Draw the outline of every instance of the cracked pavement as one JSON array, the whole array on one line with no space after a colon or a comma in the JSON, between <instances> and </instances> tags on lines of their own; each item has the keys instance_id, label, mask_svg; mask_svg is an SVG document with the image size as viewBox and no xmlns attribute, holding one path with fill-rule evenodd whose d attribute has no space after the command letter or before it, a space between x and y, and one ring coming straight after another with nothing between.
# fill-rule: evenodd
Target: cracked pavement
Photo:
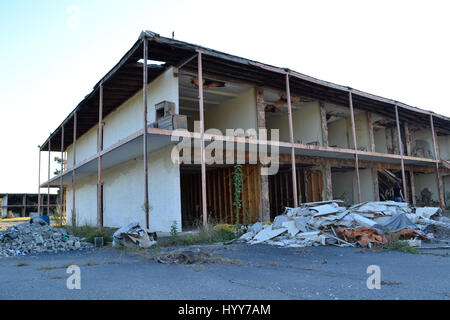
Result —
<instances>
[{"instance_id":1,"label":"cracked pavement","mask_svg":"<svg viewBox=\"0 0 450 320\"><path fill-rule=\"evenodd\" d=\"M287 299L327 299L331 300L346 299L450 299L450 279L447 274L450 266L449 250L430 250L423 254L402 253L395 251L376 251L358 248L319 247L301 248L280 248L262 245L233 244L229 245L211 245L197 246L227 260L227 263L192 265L169 265L159 264L152 260L152 252L115 250L110 248L94 249L88 251L4 258L0 258L0 299L192 299L196 300L209 299L264 300ZM65 272L68 265L80 265L81 273L81 290L68 290L65 281L70 275ZM369 290L365 284L369 275L365 272L370 265L380 265L382 285L380 290Z\"/></svg>"}]
</instances>

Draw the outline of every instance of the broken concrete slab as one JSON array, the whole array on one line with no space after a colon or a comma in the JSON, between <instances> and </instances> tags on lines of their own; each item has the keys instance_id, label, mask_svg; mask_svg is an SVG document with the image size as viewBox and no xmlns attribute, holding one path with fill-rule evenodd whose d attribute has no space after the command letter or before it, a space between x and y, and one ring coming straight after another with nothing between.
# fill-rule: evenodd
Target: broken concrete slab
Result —
<instances>
[{"instance_id":1,"label":"broken concrete slab","mask_svg":"<svg viewBox=\"0 0 450 320\"><path fill-rule=\"evenodd\" d=\"M281 228L274 230L273 230L271 225L269 226L268 226L262 230L257 234L255 236L251 242L251 244L257 244L272 239L281 234L287 231L287 228Z\"/></svg>"}]
</instances>

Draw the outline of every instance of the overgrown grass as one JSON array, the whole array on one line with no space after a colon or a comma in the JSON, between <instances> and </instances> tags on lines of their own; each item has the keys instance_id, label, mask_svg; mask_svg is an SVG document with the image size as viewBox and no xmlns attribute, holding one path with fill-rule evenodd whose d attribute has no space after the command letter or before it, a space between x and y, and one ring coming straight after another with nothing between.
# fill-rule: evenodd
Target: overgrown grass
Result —
<instances>
[{"instance_id":1,"label":"overgrown grass","mask_svg":"<svg viewBox=\"0 0 450 320\"><path fill-rule=\"evenodd\" d=\"M386 250L394 250L407 253L416 254L420 254L423 252L417 248L413 247L408 243L405 241L401 241L398 236L398 235L394 234L390 234L385 236L388 241L387 244L385 244L383 248Z\"/></svg>"},{"instance_id":2,"label":"overgrown grass","mask_svg":"<svg viewBox=\"0 0 450 320\"><path fill-rule=\"evenodd\" d=\"M102 237L104 238L104 242L112 242L113 238L112 236L114 232L113 231L112 229L107 228L103 228L103 230L100 230L96 227L91 226L86 224L87 225L82 226L72 227L66 227L67 230L77 237L81 238L85 238L85 240L92 243L94 242L94 238L98 237Z\"/></svg>"},{"instance_id":3,"label":"overgrown grass","mask_svg":"<svg viewBox=\"0 0 450 320\"><path fill-rule=\"evenodd\" d=\"M220 242L227 242L232 240L239 236L239 228L235 226L223 225L224 224L214 225L213 223L209 223L205 226L202 225L198 226L198 233L185 236L181 236L180 234L173 235L168 239L160 239L159 244L161 246L179 246L183 245L204 244L208 244Z\"/></svg>"}]
</instances>

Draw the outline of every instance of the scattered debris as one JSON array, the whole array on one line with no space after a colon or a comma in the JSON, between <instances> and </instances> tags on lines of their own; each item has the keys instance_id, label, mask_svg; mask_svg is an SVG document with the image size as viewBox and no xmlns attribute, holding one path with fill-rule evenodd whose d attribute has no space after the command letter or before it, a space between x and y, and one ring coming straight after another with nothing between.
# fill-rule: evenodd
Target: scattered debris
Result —
<instances>
[{"instance_id":1,"label":"scattered debris","mask_svg":"<svg viewBox=\"0 0 450 320\"><path fill-rule=\"evenodd\" d=\"M297 208L286 208L284 214L277 216L272 224L255 223L247 228L247 233L243 234L237 241L253 244L266 244L284 247L302 247L324 245L371 247L373 245L382 245L387 243L389 238L387 235L394 235L397 239L408 240L411 245L420 246L423 241L437 241L450 243L450 219L441 216L441 209L432 207L414 208L405 203L390 201L366 202L347 207L342 206L344 201L321 201L323 202L306 203ZM445 235L447 239L442 239L441 235Z\"/></svg>"},{"instance_id":2,"label":"scattered debris","mask_svg":"<svg viewBox=\"0 0 450 320\"><path fill-rule=\"evenodd\" d=\"M64 228L55 228L50 226L42 219L35 217L30 222L24 223L13 226L4 231L0 231L0 257L4 257L42 253L53 253L91 248L92 244L70 234Z\"/></svg>"},{"instance_id":3,"label":"scattered debris","mask_svg":"<svg viewBox=\"0 0 450 320\"><path fill-rule=\"evenodd\" d=\"M121 228L116 231L113 235L113 247L121 247L123 246L128 247L132 247L149 248L157 243L156 234L150 232L146 229L140 226L138 222L133 222L128 225Z\"/></svg>"}]
</instances>

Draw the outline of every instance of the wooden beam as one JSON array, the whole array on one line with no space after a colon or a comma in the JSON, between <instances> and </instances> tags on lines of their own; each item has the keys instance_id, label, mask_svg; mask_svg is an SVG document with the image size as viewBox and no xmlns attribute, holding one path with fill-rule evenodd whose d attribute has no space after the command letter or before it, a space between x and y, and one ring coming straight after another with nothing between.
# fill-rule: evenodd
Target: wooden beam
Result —
<instances>
[{"instance_id":1,"label":"wooden beam","mask_svg":"<svg viewBox=\"0 0 450 320\"><path fill-rule=\"evenodd\" d=\"M292 178L293 192L294 203L294 207L297 208L298 206L298 195L297 191L296 172L295 156L294 139L293 127L292 112L291 100L289 80L289 76L290 75L286 74L286 92L288 108L289 127L290 137L290 143L292 144L291 149L291 158Z\"/></svg>"},{"instance_id":2,"label":"wooden beam","mask_svg":"<svg viewBox=\"0 0 450 320\"><path fill-rule=\"evenodd\" d=\"M443 186L441 177L439 169L439 162L438 162L440 159L439 150L437 142L436 135L434 127L434 121L433 116L434 115L430 114L430 119L432 134L434 148L434 152L436 163L436 170L437 184L439 195L440 206L442 210L445 210L445 202L443 192Z\"/></svg>"},{"instance_id":3,"label":"wooden beam","mask_svg":"<svg viewBox=\"0 0 450 320\"><path fill-rule=\"evenodd\" d=\"M407 122L404 122L405 137L406 145L406 154L407 156L411 156L411 138L410 133L409 126Z\"/></svg>"},{"instance_id":4,"label":"wooden beam","mask_svg":"<svg viewBox=\"0 0 450 320\"><path fill-rule=\"evenodd\" d=\"M355 123L352 97L352 93L353 92L349 91L349 101L351 117L352 131L354 145L355 155L355 166L357 182L358 198L358 203L361 203L361 188L360 184L359 165L358 152L356 134Z\"/></svg>"},{"instance_id":5,"label":"wooden beam","mask_svg":"<svg viewBox=\"0 0 450 320\"><path fill-rule=\"evenodd\" d=\"M260 165L258 166L259 174L260 193L259 216L259 220L263 222L270 222L270 209L269 186L269 177L266 175L261 175L262 166ZM264 90L263 88L259 87L256 90L256 99L257 115L257 119L258 129L266 129L265 111Z\"/></svg>"},{"instance_id":6,"label":"wooden beam","mask_svg":"<svg viewBox=\"0 0 450 320\"><path fill-rule=\"evenodd\" d=\"M369 129L369 136L371 148L371 152L376 152L375 144L374 131L373 125L372 116L371 112L367 112L368 125Z\"/></svg>"},{"instance_id":7,"label":"wooden beam","mask_svg":"<svg viewBox=\"0 0 450 320\"><path fill-rule=\"evenodd\" d=\"M207 203L206 199L207 195L206 190L206 166L205 164L206 160L205 151L204 128L204 103L203 90L203 86L198 86L199 92L199 98L200 120L201 147L201 179L202 185L201 183L202 189L202 214L203 226L207 226L207 212L206 203ZM199 83L203 83L202 58L202 52L198 50L198 75Z\"/></svg>"},{"instance_id":8,"label":"wooden beam","mask_svg":"<svg viewBox=\"0 0 450 320\"><path fill-rule=\"evenodd\" d=\"M328 147L329 145L328 134L328 128L327 121L325 103L323 102L319 102L321 118L322 139L323 144L321 144L325 147Z\"/></svg>"},{"instance_id":9,"label":"wooden beam","mask_svg":"<svg viewBox=\"0 0 450 320\"><path fill-rule=\"evenodd\" d=\"M408 196L406 182L405 169L404 164L404 160L403 145L401 137L400 125L398 113L398 108L397 103L395 106L396 122L398 137L398 141L399 149L401 157L401 170L402 174L403 192L404 197L405 197L404 201L408 203Z\"/></svg>"},{"instance_id":10,"label":"wooden beam","mask_svg":"<svg viewBox=\"0 0 450 320\"><path fill-rule=\"evenodd\" d=\"M414 172L413 170L409 170L410 176L411 191L411 195L412 205L415 206L416 206L416 196L415 181Z\"/></svg>"},{"instance_id":11,"label":"wooden beam","mask_svg":"<svg viewBox=\"0 0 450 320\"><path fill-rule=\"evenodd\" d=\"M374 193L375 199L376 201L380 201L379 184L378 173L378 169L374 168L372 168L372 176L374 183Z\"/></svg>"},{"instance_id":12,"label":"wooden beam","mask_svg":"<svg viewBox=\"0 0 450 320\"><path fill-rule=\"evenodd\" d=\"M331 170L331 166L330 165L326 165L325 168L325 172L326 190L326 199L324 200L333 200L332 180Z\"/></svg>"}]
</instances>

